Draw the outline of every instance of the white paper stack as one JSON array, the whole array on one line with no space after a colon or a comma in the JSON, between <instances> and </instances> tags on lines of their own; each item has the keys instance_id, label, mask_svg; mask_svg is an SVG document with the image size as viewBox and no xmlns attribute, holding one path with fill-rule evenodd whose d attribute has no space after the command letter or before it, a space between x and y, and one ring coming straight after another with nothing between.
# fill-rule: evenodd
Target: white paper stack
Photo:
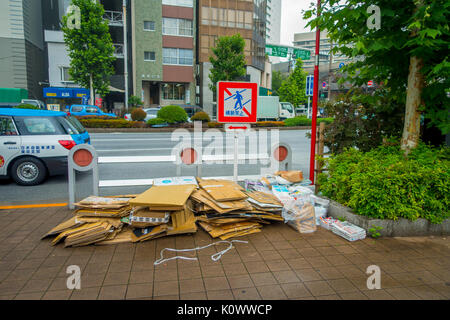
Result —
<instances>
[{"instance_id":1,"label":"white paper stack","mask_svg":"<svg viewBox=\"0 0 450 320\"><path fill-rule=\"evenodd\" d=\"M324 228L328 230L332 230L331 229L332 224L340 220L335 219L331 217L324 217L320 216L322 217L318 217L319 225Z\"/></svg>"},{"instance_id":2,"label":"white paper stack","mask_svg":"<svg viewBox=\"0 0 450 320\"><path fill-rule=\"evenodd\" d=\"M363 240L366 236L366 231L363 229L346 221L342 222L343 221L335 221L331 226L331 228L332 232L350 241Z\"/></svg>"}]
</instances>

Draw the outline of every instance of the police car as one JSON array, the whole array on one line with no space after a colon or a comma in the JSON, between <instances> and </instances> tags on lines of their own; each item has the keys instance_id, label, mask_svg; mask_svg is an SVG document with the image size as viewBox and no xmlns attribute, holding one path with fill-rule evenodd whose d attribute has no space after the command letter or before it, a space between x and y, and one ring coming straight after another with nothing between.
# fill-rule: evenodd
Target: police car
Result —
<instances>
[{"instance_id":1,"label":"police car","mask_svg":"<svg viewBox=\"0 0 450 320\"><path fill-rule=\"evenodd\" d=\"M67 157L70 149L78 144L90 143L90 138L88 133L78 120L66 113L53 111L26 109L0 108L0 178L10 177L18 184L27 186L40 184L50 175L62 174L67 172Z\"/></svg>"}]
</instances>

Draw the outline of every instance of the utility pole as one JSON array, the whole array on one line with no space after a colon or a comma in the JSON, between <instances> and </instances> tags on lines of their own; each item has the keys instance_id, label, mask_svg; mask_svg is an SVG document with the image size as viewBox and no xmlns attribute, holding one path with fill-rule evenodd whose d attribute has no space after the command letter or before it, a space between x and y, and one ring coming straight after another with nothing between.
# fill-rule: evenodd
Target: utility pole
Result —
<instances>
[{"instance_id":1,"label":"utility pole","mask_svg":"<svg viewBox=\"0 0 450 320\"><path fill-rule=\"evenodd\" d=\"M328 85L328 101L330 101L331 93L331 85L332 71L332 67L333 53L332 55L333 44L331 40L330 39L330 44L329 61L329 68Z\"/></svg>"},{"instance_id":2,"label":"utility pole","mask_svg":"<svg viewBox=\"0 0 450 320\"><path fill-rule=\"evenodd\" d=\"M316 129L317 121L317 109L318 103L319 69L319 61L320 39L320 28L317 26L316 33L315 61L314 74L314 79L313 98L312 117L311 140L310 163L310 173L309 177L313 185L315 182L315 154L317 127ZM320 15L321 0L317 0L317 17L321 16Z\"/></svg>"},{"instance_id":3,"label":"utility pole","mask_svg":"<svg viewBox=\"0 0 450 320\"><path fill-rule=\"evenodd\" d=\"M128 54L127 27L127 0L123 0L123 26L124 48L124 76L125 98L125 108L128 112L128 98L129 94L128 90Z\"/></svg>"}]
</instances>

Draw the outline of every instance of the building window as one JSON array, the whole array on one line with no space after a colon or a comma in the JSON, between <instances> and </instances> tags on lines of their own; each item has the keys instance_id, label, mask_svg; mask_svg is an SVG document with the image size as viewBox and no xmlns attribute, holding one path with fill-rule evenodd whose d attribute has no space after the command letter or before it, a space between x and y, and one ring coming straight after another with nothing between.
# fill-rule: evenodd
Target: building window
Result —
<instances>
[{"instance_id":1,"label":"building window","mask_svg":"<svg viewBox=\"0 0 450 320\"><path fill-rule=\"evenodd\" d=\"M192 20L183 19L169 18L163 18L163 33L164 35L187 36L193 36L193 24Z\"/></svg>"},{"instance_id":2,"label":"building window","mask_svg":"<svg viewBox=\"0 0 450 320\"><path fill-rule=\"evenodd\" d=\"M153 52L145 51L144 54L144 60L147 61L155 61L155 52Z\"/></svg>"},{"instance_id":3,"label":"building window","mask_svg":"<svg viewBox=\"0 0 450 320\"><path fill-rule=\"evenodd\" d=\"M144 21L144 30L147 31L155 31L155 22L153 21Z\"/></svg>"},{"instance_id":4,"label":"building window","mask_svg":"<svg viewBox=\"0 0 450 320\"><path fill-rule=\"evenodd\" d=\"M73 81L69 73L69 67L60 67L60 74L61 82L73 82Z\"/></svg>"},{"instance_id":5,"label":"building window","mask_svg":"<svg viewBox=\"0 0 450 320\"><path fill-rule=\"evenodd\" d=\"M163 64L176 65L188 65L192 66L193 64L193 50L189 49L167 48L163 48Z\"/></svg>"},{"instance_id":6,"label":"building window","mask_svg":"<svg viewBox=\"0 0 450 320\"><path fill-rule=\"evenodd\" d=\"M162 0L162 4L165 5L182 6L189 7L193 7L193 0Z\"/></svg>"},{"instance_id":7,"label":"building window","mask_svg":"<svg viewBox=\"0 0 450 320\"><path fill-rule=\"evenodd\" d=\"M163 87L163 99L166 100L184 100L185 98L185 86L182 84L164 84Z\"/></svg>"}]
</instances>

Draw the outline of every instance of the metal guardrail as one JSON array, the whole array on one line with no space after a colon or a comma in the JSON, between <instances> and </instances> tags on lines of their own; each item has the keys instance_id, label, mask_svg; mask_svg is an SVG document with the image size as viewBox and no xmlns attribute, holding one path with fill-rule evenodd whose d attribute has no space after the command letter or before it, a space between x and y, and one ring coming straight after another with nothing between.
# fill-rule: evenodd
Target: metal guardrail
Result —
<instances>
[{"instance_id":1,"label":"metal guardrail","mask_svg":"<svg viewBox=\"0 0 450 320\"><path fill-rule=\"evenodd\" d=\"M75 171L88 171L92 170L93 182L93 195L99 195L99 188L106 187L147 186L153 185L153 179L100 180L99 175L99 164L125 163L175 163L177 166L177 176L181 176L181 171L182 167L196 166L197 172L196 176L202 177L201 170L203 163L222 161L230 161L234 159L234 155L202 155L201 148L196 149L194 146L181 146L174 154L166 156L121 156L99 157L94 147L90 145L83 144L76 146L70 150L68 158L69 196L69 208L74 209L76 188ZM290 170L292 166L292 152L288 144L282 143L277 143L272 146L270 153L256 154L244 154L238 155L238 161L245 160L267 160L273 170ZM238 175L238 181L243 181L247 179L259 179L262 175ZM232 180L234 176L216 176L212 177L203 177L205 179L225 179Z\"/></svg>"}]
</instances>

